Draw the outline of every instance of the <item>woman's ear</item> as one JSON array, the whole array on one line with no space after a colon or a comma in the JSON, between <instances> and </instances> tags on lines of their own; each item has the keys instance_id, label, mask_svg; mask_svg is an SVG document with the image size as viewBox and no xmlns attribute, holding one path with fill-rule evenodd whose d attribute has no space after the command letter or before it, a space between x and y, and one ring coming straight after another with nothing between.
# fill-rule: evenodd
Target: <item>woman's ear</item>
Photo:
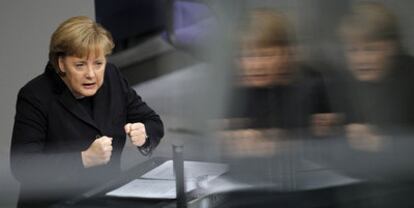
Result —
<instances>
[{"instance_id":1,"label":"woman's ear","mask_svg":"<svg viewBox=\"0 0 414 208\"><path fill-rule=\"evenodd\" d=\"M65 73L65 69L63 61L64 58L61 56L59 56L58 61L58 65L59 69L58 69L60 73Z\"/></svg>"}]
</instances>

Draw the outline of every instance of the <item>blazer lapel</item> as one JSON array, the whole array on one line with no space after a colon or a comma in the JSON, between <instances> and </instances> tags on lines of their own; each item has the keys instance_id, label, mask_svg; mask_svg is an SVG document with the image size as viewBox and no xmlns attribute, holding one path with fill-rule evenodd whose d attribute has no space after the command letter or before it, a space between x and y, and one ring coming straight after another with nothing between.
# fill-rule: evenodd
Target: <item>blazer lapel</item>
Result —
<instances>
[{"instance_id":1,"label":"blazer lapel","mask_svg":"<svg viewBox=\"0 0 414 208\"><path fill-rule=\"evenodd\" d=\"M61 95L60 94L59 100L65 108L69 111L75 116L86 123L100 131L100 129L88 114L76 100L73 96L69 90L64 90Z\"/></svg>"},{"instance_id":2,"label":"blazer lapel","mask_svg":"<svg viewBox=\"0 0 414 208\"><path fill-rule=\"evenodd\" d=\"M106 123L110 117L111 113L111 105L110 100L111 100L110 96L109 89L107 89L107 81L104 82L104 83L94 96L93 101L93 114L95 122L101 130L102 129L106 129L105 126Z\"/></svg>"}]
</instances>

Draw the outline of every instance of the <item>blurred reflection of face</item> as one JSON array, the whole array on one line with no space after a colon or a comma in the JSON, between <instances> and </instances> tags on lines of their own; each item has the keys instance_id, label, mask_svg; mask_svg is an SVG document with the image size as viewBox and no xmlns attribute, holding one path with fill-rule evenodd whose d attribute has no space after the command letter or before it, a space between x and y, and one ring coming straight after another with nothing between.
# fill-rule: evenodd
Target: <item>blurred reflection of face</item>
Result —
<instances>
[{"instance_id":1,"label":"blurred reflection of face","mask_svg":"<svg viewBox=\"0 0 414 208\"><path fill-rule=\"evenodd\" d=\"M386 75L387 71L390 66L392 59L396 52L395 42L391 41L348 41L346 48L346 52L348 61L348 65L352 73L357 80L362 81L366 81L370 82L375 81L379 81Z\"/></svg>"},{"instance_id":2,"label":"blurred reflection of face","mask_svg":"<svg viewBox=\"0 0 414 208\"><path fill-rule=\"evenodd\" d=\"M292 46L273 46L271 47L242 47L242 53L240 59L240 81L242 86L253 87L265 87L273 85L285 85L290 83L293 78L293 72L294 50Z\"/></svg>"},{"instance_id":3,"label":"blurred reflection of face","mask_svg":"<svg viewBox=\"0 0 414 208\"><path fill-rule=\"evenodd\" d=\"M65 83L72 92L75 97L86 97L95 95L98 90L102 85L104 80L104 74L106 62L106 58L101 52L99 56L92 53L87 57L66 56L59 59L59 66L61 71L65 73L65 76L62 78Z\"/></svg>"}]
</instances>

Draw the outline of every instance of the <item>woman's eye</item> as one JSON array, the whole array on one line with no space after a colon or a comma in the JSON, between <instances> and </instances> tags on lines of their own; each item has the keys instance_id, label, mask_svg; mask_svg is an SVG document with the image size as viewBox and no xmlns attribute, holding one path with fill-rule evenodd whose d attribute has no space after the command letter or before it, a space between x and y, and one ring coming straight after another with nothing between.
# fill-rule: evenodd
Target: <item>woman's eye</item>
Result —
<instances>
[{"instance_id":1,"label":"woman's eye","mask_svg":"<svg viewBox=\"0 0 414 208\"><path fill-rule=\"evenodd\" d=\"M75 64L75 65L76 68L80 68L84 66L84 64Z\"/></svg>"}]
</instances>

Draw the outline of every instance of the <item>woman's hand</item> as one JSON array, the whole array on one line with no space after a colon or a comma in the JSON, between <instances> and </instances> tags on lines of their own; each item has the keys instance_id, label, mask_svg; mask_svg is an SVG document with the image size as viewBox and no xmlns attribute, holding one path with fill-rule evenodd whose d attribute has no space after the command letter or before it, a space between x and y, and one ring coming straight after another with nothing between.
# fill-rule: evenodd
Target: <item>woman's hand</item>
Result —
<instances>
[{"instance_id":1,"label":"woman's hand","mask_svg":"<svg viewBox=\"0 0 414 208\"><path fill-rule=\"evenodd\" d=\"M312 134L315 136L319 137L323 137L332 136L338 134L339 123L340 124L341 124L343 120L343 115L342 115L338 113L316 113L311 116L311 121L310 125Z\"/></svg>"},{"instance_id":2,"label":"woman's hand","mask_svg":"<svg viewBox=\"0 0 414 208\"><path fill-rule=\"evenodd\" d=\"M371 152L377 152L381 151L384 147L385 143L385 135L380 134L376 127L375 126L367 124L354 123L352 124L348 124L346 127L346 133L348 141L351 147L355 149L360 150Z\"/></svg>"},{"instance_id":3,"label":"woman's hand","mask_svg":"<svg viewBox=\"0 0 414 208\"><path fill-rule=\"evenodd\" d=\"M97 139L92 143L88 149L82 152L81 151L82 160L84 167L87 168L105 164L107 164L110 160L113 148L112 145L112 138L104 136Z\"/></svg>"},{"instance_id":4,"label":"woman's hand","mask_svg":"<svg viewBox=\"0 0 414 208\"><path fill-rule=\"evenodd\" d=\"M225 149L224 153L231 156L240 157L266 157L271 156L276 153L283 144L276 141L280 138L283 138L284 130L278 129L264 129L260 130L256 129L240 129L238 130L232 130L222 131L218 133L219 138L222 138L222 145Z\"/></svg>"},{"instance_id":5,"label":"woman's hand","mask_svg":"<svg viewBox=\"0 0 414 208\"><path fill-rule=\"evenodd\" d=\"M133 145L140 147L145 144L145 143L147 139L148 138L146 133L145 126L143 123L139 123L139 122L137 123L132 123L134 124L129 123L124 126L125 132L129 137Z\"/></svg>"}]
</instances>

